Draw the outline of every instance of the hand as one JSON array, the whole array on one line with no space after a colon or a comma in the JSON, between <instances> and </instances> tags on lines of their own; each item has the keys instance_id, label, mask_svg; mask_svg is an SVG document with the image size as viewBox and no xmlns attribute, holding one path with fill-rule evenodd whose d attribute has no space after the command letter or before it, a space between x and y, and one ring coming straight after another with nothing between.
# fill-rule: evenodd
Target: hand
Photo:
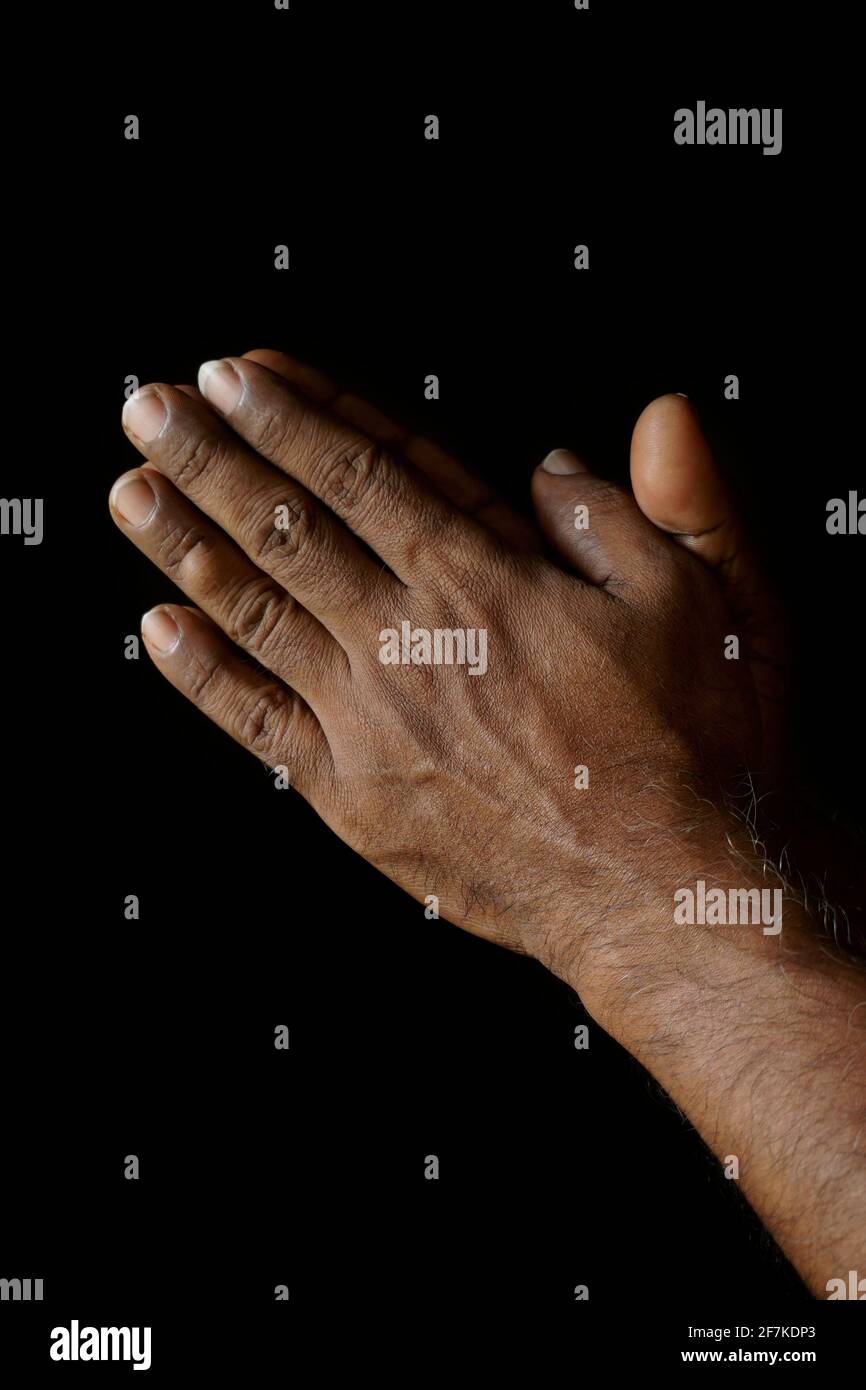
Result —
<instances>
[{"instance_id":1,"label":"hand","mask_svg":"<svg viewBox=\"0 0 866 1390\"><path fill-rule=\"evenodd\" d=\"M761 714L761 746L753 770L762 780L762 790L776 789L786 770L785 745L789 657L786 615L747 538L736 504L718 468L691 404L683 397L674 393L650 402L638 419L632 436L630 470L635 501L650 521L712 570L728 603L742 647L742 657L749 666ZM547 490L536 494L536 516L549 540L576 571L597 584L614 568L614 548L620 538L615 527L607 537L595 528L578 532ZM559 466L580 470L585 489L611 493L611 485L593 477L581 461L558 450Z\"/></svg>"},{"instance_id":2,"label":"hand","mask_svg":"<svg viewBox=\"0 0 866 1390\"><path fill-rule=\"evenodd\" d=\"M786 615L750 544L734 500L716 464L692 406L683 395L671 394L652 401L641 414L634 429L631 451L631 480L635 500L647 519L712 569L734 614L761 711L761 749L754 771L764 794L777 789L786 771L785 745L789 658ZM478 518L520 550L548 553L566 568L597 583L612 566L597 531L576 531L572 512L562 512L555 490L538 487L534 501L538 527L531 525L458 462L428 440L414 436L360 398L344 393L324 374L280 352L264 350L245 355L278 373L312 399L392 451L400 452L423 471L449 500ZM616 487L593 477L584 462L557 449L558 467L566 466L566 459L583 474L583 485L616 495Z\"/></svg>"},{"instance_id":3,"label":"hand","mask_svg":"<svg viewBox=\"0 0 866 1390\"><path fill-rule=\"evenodd\" d=\"M563 518L588 499L589 533L604 564L580 579L531 551L531 537L511 537L497 503L495 531L483 497L468 498L478 515L456 509L423 466L403 460L251 358L235 358L201 373L208 404L166 384L143 389L125 408L126 431L151 462L114 485L111 510L121 528L208 616L172 603L153 611L143 625L148 650L169 681L270 766L286 766L293 782L340 837L420 900L435 893L443 916L472 932L533 955L576 981L589 1008L603 1010L607 963L631 943L640 952L670 927L672 885L693 878L694 844L716 845L715 806L740 769L757 759L762 734L758 702L747 663L725 659L725 637L735 630L729 605L709 568L657 530L628 495L585 477L537 471L533 485L538 506ZM420 629L476 634L467 665L383 664L382 632ZM588 787L575 788L575 767L588 768Z\"/></svg>"}]
</instances>

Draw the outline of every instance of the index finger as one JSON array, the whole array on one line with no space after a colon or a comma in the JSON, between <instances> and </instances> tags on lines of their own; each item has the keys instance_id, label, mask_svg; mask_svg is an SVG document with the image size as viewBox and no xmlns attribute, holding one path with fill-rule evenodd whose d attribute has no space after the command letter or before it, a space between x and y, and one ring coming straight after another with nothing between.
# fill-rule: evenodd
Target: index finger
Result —
<instances>
[{"instance_id":1,"label":"index finger","mask_svg":"<svg viewBox=\"0 0 866 1390\"><path fill-rule=\"evenodd\" d=\"M398 462L381 443L333 416L270 370L247 358L228 358L201 366L198 385L208 401L259 454L293 477L321 499L406 582L418 581L467 550L498 550L494 536L473 519L454 509L414 466Z\"/></svg>"}]
</instances>

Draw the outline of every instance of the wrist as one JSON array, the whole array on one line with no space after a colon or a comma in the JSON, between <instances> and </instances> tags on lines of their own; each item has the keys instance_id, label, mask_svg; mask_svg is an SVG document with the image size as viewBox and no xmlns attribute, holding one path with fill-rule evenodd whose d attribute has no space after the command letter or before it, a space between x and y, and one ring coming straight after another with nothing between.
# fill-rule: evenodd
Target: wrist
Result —
<instances>
[{"instance_id":1,"label":"wrist","mask_svg":"<svg viewBox=\"0 0 866 1390\"><path fill-rule=\"evenodd\" d=\"M789 886L766 860L743 821L719 807L704 805L698 822L685 833L667 832L647 846L642 856L629 855L630 873L624 876L620 892L580 925L557 934L545 964L579 993L589 1013L632 1053L646 1034L653 1035L659 1018L676 1017L677 1011L710 989L717 992L777 968L781 960L805 966L820 957L814 925Z\"/></svg>"}]
</instances>

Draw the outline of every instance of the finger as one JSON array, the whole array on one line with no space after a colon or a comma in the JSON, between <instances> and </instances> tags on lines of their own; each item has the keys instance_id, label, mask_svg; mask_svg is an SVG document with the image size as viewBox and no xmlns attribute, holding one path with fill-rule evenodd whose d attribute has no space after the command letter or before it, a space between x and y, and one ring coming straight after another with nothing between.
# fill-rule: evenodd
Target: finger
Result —
<instances>
[{"instance_id":1,"label":"finger","mask_svg":"<svg viewBox=\"0 0 866 1390\"><path fill-rule=\"evenodd\" d=\"M675 542L694 553L715 571L745 639L762 708L768 765L775 765L781 755L782 729L778 713L787 685L787 648L786 623L783 607L766 579L748 540L733 499L717 466L694 409L686 398L672 393L652 401L641 414L634 429L631 452L631 477L637 504L653 524L670 535Z\"/></svg>"},{"instance_id":2,"label":"finger","mask_svg":"<svg viewBox=\"0 0 866 1390\"><path fill-rule=\"evenodd\" d=\"M494 549L493 534L452 507L413 467L400 465L383 446L329 415L277 375L249 359L233 358L202 365L198 386L211 405L253 449L315 494L379 555L405 581L428 579L440 566L469 550Z\"/></svg>"},{"instance_id":3,"label":"finger","mask_svg":"<svg viewBox=\"0 0 866 1390\"><path fill-rule=\"evenodd\" d=\"M541 538L535 526L449 454L426 437L413 434L358 396L343 391L326 375L282 352L264 349L244 353L244 358L256 362L281 376L314 401L370 438L408 459L449 500L469 515L484 523L517 549L536 552L541 549Z\"/></svg>"},{"instance_id":4,"label":"finger","mask_svg":"<svg viewBox=\"0 0 866 1390\"><path fill-rule=\"evenodd\" d=\"M718 469L693 407L685 397L670 394L652 401L640 415L633 433L631 455L631 481L638 504L651 522L715 569L735 611L751 612L769 602L770 593L728 487ZM781 609L774 603L765 616L775 626Z\"/></svg>"},{"instance_id":5,"label":"finger","mask_svg":"<svg viewBox=\"0 0 866 1390\"><path fill-rule=\"evenodd\" d=\"M385 602L399 603L399 588L340 522L307 491L254 453L206 404L168 385L148 386L132 396L124 407L123 422L129 437L157 468L238 543L252 562L290 593L346 647L356 639L359 615L376 624Z\"/></svg>"},{"instance_id":6,"label":"finger","mask_svg":"<svg viewBox=\"0 0 866 1390\"><path fill-rule=\"evenodd\" d=\"M109 501L111 515L123 533L225 632L228 638L299 692L319 715L350 677L346 654L326 630L277 583L254 565L233 542L150 464L122 476L113 486Z\"/></svg>"},{"instance_id":7,"label":"finger","mask_svg":"<svg viewBox=\"0 0 866 1390\"><path fill-rule=\"evenodd\" d=\"M552 543L587 581L616 593L621 593L646 584L665 544L636 506L633 498L618 486L594 475L579 458L568 450L556 449L549 454L535 471L532 481L532 495L539 524Z\"/></svg>"},{"instance_id":8,"label":"finger","mask_svg":"<svg viewBox=\"0 0 866 1390\"><path fill-rule=\"evenodd\" d=\"M730 496L718 470L693 408L686 398L672 393L654 400L642 411L633 431L631 454L631 476L636 502L651 521L710 564L734 572L741 565L746 542Z\"/></svg>"},{"instance_id":9,"label":"finger","mask_svg":"<svg viewBox=\"0 0 866 1390\"><path fill-rule=\"evenodd\" d=\"M247 664L226 637L203 616L181 605L165 604L144 615L141 632L150 657L168 681L240 744L271 767L286 766L291 783L324 817L334 796L335 776L332 755L321 726L298 694Z\"/></svg>"}]
</instances>

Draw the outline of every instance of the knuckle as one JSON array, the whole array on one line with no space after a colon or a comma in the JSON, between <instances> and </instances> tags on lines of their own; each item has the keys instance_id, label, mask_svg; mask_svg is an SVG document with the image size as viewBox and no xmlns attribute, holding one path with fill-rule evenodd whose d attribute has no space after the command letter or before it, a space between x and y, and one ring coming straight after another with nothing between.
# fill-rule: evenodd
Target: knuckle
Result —
<instances>
[{"instance_id":1,"label":"knuckle","mask_svg":"<svg viewBox=\"0 0 866 1390\"><path fill-rule=\"evenodd\" d=\"M239 593L229 601L225 627L227 634L238 644L255 655L263 653L272 643L281 626L285 613L285 595L274 585L266 580L260 583L249 583L245 581Z\"/></svg>"},{"instance_id":2,"label":"knuckle","mask_svg":"<svg viewBox=\"0 0 866 1390\"><path fill-rule=\"evenodd\" d=\"M190 525L182 524L173 525L163 536L157 548L156 561L169 576L173 577L190 569L190 557L195 556L192 563L194 567L200 553L199 547L206 549L206 537L204 529L198 522Z\"/></svg>"},{"instance_id":3,"label":"knuckle","mask_svg":"<svg viewBox=\"0 0 866 1390\"><path fill-rule=\"evenodd\" d=\"M266 688L242 716L240 735L242 742L250 749L266 757L280 747L284 747L288 728L293 716L295 700L291 692L285 687L274 685Z\"/></svg>"},{"instance_id":4,"label":"knuckle","mask_svg":"<svg viewBox=\"0 0 866 1390\"><path fill-rule=\"evenodd\" d=\"M311 548L316 528L316 511L296 497L288 498L282 497L269 511L267 520L258 527L250 546L251 556L259 566L271 568L274 564L293 559Z\"/></svg>"},{"instance_id":5,"label":"knuckle","mask_svg":"<svg viewBox=\"0 0 866 1390\"><path fill-rule=\"evenodd\" d=\"M197 659L189 683L189 696L198 705L210 700L217 678L223 667L223 659L218 655L214 654L207 660Z\"/></svg>"},{"instance_id":6,"label":"knuckle","mask_svg":"<svg viewBox=\"0 0 866 1390\"><path fill-rule=\"evenodd\" d=\"M316 478L317 490L329 506L340 512L354 511L381 490L388 465L388 455L379 443L362 440L348 445L342 444L338 450L324 453L316 466Z\"/></svg>"},{"instance_id":7,"label":"knuckle","mask_svg":"<svg viewBox=\"0 0 866 1390\"><path fill-rule=\"evenodd\" d=\"M417 523L413 528L400 527L401 552L404 564L414 572L434 575L438 569L438 554L440 550L447 550L452 544L452 534L447 523L443 524L440 517L435 516L432 509L423 506L419 514ZM460 543L454 533L453 543L456 548ZM401 524L395 519L392 526L396 529Z\"/></svg>"},{"instance_id":8,"label":"knuckle","mask_svg":"<svg viewBox=\"0 0 866 1390\"><path fill-rule=\"evenodd\" d=\"M495 597L501 587L502 576L486 554L480 555L472 553L465 548L457 547L453 550L443 546L442 553L436 557L437 586L441 595L458 611L492 612L495 607Z\"/></svg>"},{"instance_id":9,"label":"knuckle","mask_svg":"<svg viewBox=\"0 0 866 1390\"><path fill-rule=\"evenodd\" d=\"M185 491L192 488L214 469L223 455L224 444L219 440L201 436L196 439L185 436L175 447L168 462L168 469L177 486Z\"/></svg>"}]
</instances>

